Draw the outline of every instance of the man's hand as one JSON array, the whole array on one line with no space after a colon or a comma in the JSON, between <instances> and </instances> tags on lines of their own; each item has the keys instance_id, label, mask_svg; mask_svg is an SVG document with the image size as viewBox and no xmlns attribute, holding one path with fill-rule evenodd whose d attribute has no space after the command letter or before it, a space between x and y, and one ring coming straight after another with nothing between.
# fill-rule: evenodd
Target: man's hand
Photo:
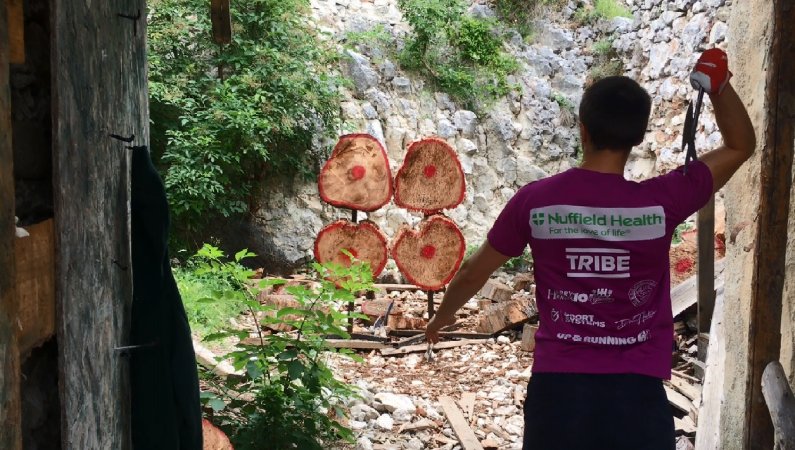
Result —
<instances>
[{"instance_id":1,"label":"man's hand","mask_svg":"<svg viewBox=\"0 0 795 450\"><path fill-rule=\"evenodd\" d=\"M728 58L725 52L717 48L712 48L702 53L690 75L691 84L695 90L702 89L707 93L711 95L720 95L727 85L732 74L728 69Z\"/></svg>"},{"instance_id":2,"label":"man's hand","mask_svg":"<svg viewBox=\"0 0 795 450\"><path fill-rule=\"evenodd\" d=\"M454 316L443 316L439 314L435 314L432 319L428 323L425 332L427 341L434 344L439 341L439 332L442 328L446 326L455 324L456 320Z\"/></svg>"}]
</instances>

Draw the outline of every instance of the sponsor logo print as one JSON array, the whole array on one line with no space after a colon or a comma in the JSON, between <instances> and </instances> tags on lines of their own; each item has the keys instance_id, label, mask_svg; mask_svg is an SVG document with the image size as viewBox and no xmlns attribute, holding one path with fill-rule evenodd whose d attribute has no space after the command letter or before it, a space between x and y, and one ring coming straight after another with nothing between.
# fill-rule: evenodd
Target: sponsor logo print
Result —
<instances>
[{"instance_id":1,"label":"sponsor logo print","mask_svg":"<svg viewBox=\"0 0 795 450\"><path fill-rule=\"evenodd\" d=\"M579 293L574 291L564 290L553 290L549 289L547 292L547 297L549 300L562 301L568 301L574 303L589 303L595 305L605 303L611 303L615 300L613 297L613 290L605 288L601 288L597 289L593 289L590 293Z\"/></svg>"},{"instance_id":2,"label":"sponsor logo print","mask_svg":"<svg viewBox=\"0 0 795 450\"><path fill-rule=\"evenodd\" d=\"M631 303L637 307L644 305L652 296L657 284L654 280L644 280L635 284L628 293Z\"/></svg>"},{"instance_id":3,"label":"sponsor logo print","mask_svg":"<svg viewBox=\"0 0 795 450\"><path fill-rule=\"evenodd\" d=\"M650 330L647 329L640 332L636 335L632 335L627 337L605 336L582 336L577 334L565 333L557 333L556 337L560 340L576 342L581 342L600 345L617 346L623 346L646 342L651 338Z\"/></svg>"},{"instance_id":4,"label":"sponsor logo print","mask_svg":"<svg viewBox=\"0 0 795 450\"><path fill-rule=\"evenodd\" d=\"M564 313L564 318L566 323L571 323L577 325L585 325L603 328L606 326L605 322L597 320L594 315L582 314L576 314Z\"/></svg>"},{"instance_id":5,"label":"sponsor logo print","mask_svg":"<svg viewBox=\"0 0 795 450\"><path fill-rule=\"evenodd\" d=\"M567 205L553 205L531 210L531 226L532 236L537 239L583 239L587 238L608 241L640 241L660 238L665 235L665 213L661 206L634 208L598 208Z\"/></svg>"},{"instance_id":6,"label":"sponsor logo print","mask_svg":"<svg viewBox=\"0 0 795 450\"><path fill-rule=\"evenodd\" d=\"M642 325L653 318L657 312L653 310L651 310L636 314L630 318L620 320L615 322L617 329L620 330L631 324L638 325L638 326Z\"/></svg>"},{"instance_id":7,"label":"sponsor logo print","mask_svg":"<svg viewBox=\"0 0 795 450\"><path fill-rule=\"evenodd\" d=\"M568 270L567 277L572 278L630 278L630 252L626 250L606 248L567 248L565 256L568 263Z\"/></svg>"}]
</instances>

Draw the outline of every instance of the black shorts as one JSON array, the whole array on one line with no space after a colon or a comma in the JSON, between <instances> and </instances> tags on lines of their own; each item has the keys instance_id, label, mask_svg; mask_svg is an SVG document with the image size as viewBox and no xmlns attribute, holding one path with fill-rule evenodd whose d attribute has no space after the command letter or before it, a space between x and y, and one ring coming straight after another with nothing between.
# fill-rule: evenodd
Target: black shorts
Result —
<instances>
[{"instance_id":1,"label":"black shorts","mask_svg":"<svg viewBox=\"0 0 795 450\"><path fill-rule=\"evenodd\" d=\"M527 399L524 406L525 426L523 450L674 450L676 446L672 411L667 400L661 379L641 375L627 374L594 375L589 374L534 373L528 385Z\"/></svg>"}]
</instances>

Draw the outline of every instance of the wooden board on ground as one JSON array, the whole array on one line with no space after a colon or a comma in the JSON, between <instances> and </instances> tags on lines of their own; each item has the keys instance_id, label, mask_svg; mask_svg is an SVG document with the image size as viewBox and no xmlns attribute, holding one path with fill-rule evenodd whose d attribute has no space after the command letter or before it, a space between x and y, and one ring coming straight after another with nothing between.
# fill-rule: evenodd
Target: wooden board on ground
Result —
<instances>
[{"instance_id":1,"label":"wooden board on ground","mask_svg":"<svg viewBox=\"0 0 795 450\"><path fill-rule=\"evenodd\" d=\"M446 417L447 417L454 432L458 439L463 450L483 450L483 448L472 430L469 426L467 421L453 399L447 396L441 396L439 400Z\"/></svg>"},{"instance_id":2,"label":"wooden board on ground","mask_svg":"<svg viewBox=\"0 0 795 450\"><path fill-rule=\"evenodd\" d=\"M388 348L390 347L380 342L367 340L358 340L336 339L330 339L325 342L330 346L336 348L359 349L381 349Z\"/></svg>"},{"instance_id":3,"label":"wooden board on ground","mask_svg":"<svg viewBox=\"0 0 795 450\"><path fill-rule=\"evenodd\" d=\"M678 285L671 289L671 297L673 317L677 316L697 303L698 293L697 281L698 277L697 274L690 277ZM723 283L723 273L725 266L725 257L715 262L714 268L715 274L715 290L722 289Z\"/></svg>"},{"instance_id":4,"label":"wooden board on ground","mask_svg":"<svg viewBox=\"0 0 795 450\"><path fill-rule=\"evenodd\" d=\"M226 378L236 373L232 365L225 361L219 361L216 355L202 344L194 339L192 343L197 362L222 378ZM242 370L236 374L243 374Z\"/></svg>"},{"instance_id":5,"label":"wooden board on ground","mask_svg":"<svg viewBox=\"0 0 795 450\"><path fill-rule=\"evenodd\" d=\"M489 333L498 333L529 321L537 316L537 311L534 302L528 297L514 299L506 302L492 304L489 308L482 312L477 329L478 332Z\"/></svg>"},{"instance_id":6,"label":"wooden board on ground","mask_svg":"<svg viewBox=\"0 0 795 450\"><path fill-rule=\"evenodd\" d=\"M763 373L762 382L762 389L770 414L775 432L775 448L781 450L795 450L795 399L782 366L777 360L768 364Z\"/></svg>"},{"instance_id":7,"label":"wooden board on ground","mask_svg":"<svg viewBox=\"0 0 795 450\"><path fill-rule=\"evenodd\" d=\"M480 290L479 295L485 298L498 302L502 302L510 300L514 292L512 288L505 284L495 280L489 279Z\"/></svg>"},{"instance_id":8,"label":"wooden board on ground","mask_svg":"<svg viewBox=\"0 0 795 450\"><path fill-rule=\"evenodd\" d=\"M678 392L667 386L664 386L665 391L670 404L685 413L689 414L695 409L692 402L686 397Z\"/></svg>"},{"instance_id":9,"label":"wooden board on ground","mask_svg":"<svg viewBox=\"0 0 795 450\"><path fill-rule=\"evenodd\" d=\"M470 392L464 392L460 401L459 404L467 420L471 420L473 415L475 402L476 398L476 393Z\"/></svg>"},{"instance_id":10,"label":"wooden board on ground","mask_svg":"<svg viewBox=\"0 0 795 450\"><path fill-rule=\"evenodd\" d=\"M680 431L686 434L690 434L691 435L696 433L696 427L692 420L689 416L686 416L681 419L674 417L674 422L676 431Z\"/></svg>"},{"instance_id":11,"label":"wooden board on ground","mask_svg":"<svg viewBox=\"0 0 795 450\"><path fill-rule=\"evenodd\" d=\"M423 352L427 351L428 345L426 344L418 344L395 349L388 348L381 350L381 356L393 356L419 352ZM434 345L433 350L437 350L453 348L467 345L478 344L482 344L483 341L479 340L463 340L457 341L441 342Z\"/></svg>"},{"instance_id":12,"label":"wooden board on ground","mask_svg":"<svg viewBox=\"0 0 795 450\"><path fill-rule=\"evenodd\" d=\"M530 352L534 351L535 345L535 334L538 329L538 325L524 324L522 334L521 349L524 351Z\"/></svg>"},{"instance_id":13,"label":"wooden board on ground","mask_svg":"<svg viewBox=\"0 0 795 450\"><path fill-rule=\"evenodd\" d=\"M702 388L700 384L695 384L677 375L672 373L671 381L670 379L669 382L673 387L685 396L692 401L696 401L696 399L700 397Z\"/></svg>"}]
</instances>

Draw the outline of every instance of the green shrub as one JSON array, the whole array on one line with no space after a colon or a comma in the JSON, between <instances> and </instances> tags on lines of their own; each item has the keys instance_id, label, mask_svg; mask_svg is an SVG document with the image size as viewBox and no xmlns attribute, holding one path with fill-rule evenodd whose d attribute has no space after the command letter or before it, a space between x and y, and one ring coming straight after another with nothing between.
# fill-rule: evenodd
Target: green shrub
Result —
<instances>
[{"instance_id":1,"label":"green shrub","mask_svg":"<svg viewBox=\"0 0 795 450\"><path fill-rule=\"evenodd\" d=\"M500 19L505 23L519 32L523 37L527 38L533 34L533 29L532 22L538 15L537 11L539 7L544 6L560 7L566 3L562 0L494 0L493 4Z\"/></svg>"},{"instance_id":2,"label":"green shrub","mask_svg":"<svg viewBox=\"0 0 795 450\"><path fill-rule=\"evenodd\" d=\"M533 259L531 254L529 250L525 250L522 255L509 259L503 266L503 268L509 271L520 272L529 270L532 265Z\"/></svg>"},{"instance_id":3,"label":"green shrub","mask_svg":"<svg viewBox=\"0 0 795 450\"><path fill-rule=\"evenodd\" d=\"M618 17L624 17L631 18L633 13L625 6L618 3L617 0L596 0L595 5L595 11L597 16L608 20Z\"/></svg>"},{"instance_id":4,"label":"green shrub","mask_svg":"<svg viewBox=\"0 0 795 450\"><path fill-rule=\"evenodd\" d=\"M616 17L623 17L632 18L632 14L630 10L623 5L617 3L617 0L596 0L593 7L582 5L575 12L575 20L583 24L592 24L601 19L610 20Z\"/></svg>"},{"instance_id":5,"label":"green shrub","mask_svg":"<svg viewBox=\"0 0 795 450\"><path fill-rule=\"evenodd\" d=\"M197 274L193 269L193 264L189 263L186 267L175 268L173 271L192 331L202 337L228 326L228 319L239 315L243 310L233 296L236 289L227 278L213 273Z\"/></svg>"},{"instance_id":6,"label":"green shrub","mask_svg":"<svg viewBox=\"0 0 795 450\"><path fill-rule=\"evenodd\" d=\"M333 133L339 112L338 79L326 72L338 55L318 38L308 18L308 0L254 0L230 3L233 22L233 42L220 48L212 41L209 9L205 0L161 0L152 7L147 24L151 126L151 145L157 164L163 175L177 231L194 231L218 217L240 214L247 210L263 179L271 177L312 176L323 157L322 152L313 151L312 139L320 133Z\"/></svg>"},{"instance_id":7,"label":"green shrub","mask_svg":"<svg viewBox=\"0 0 795 450\"><path fill-rule=\"evenodd\" d=\"M589 70L588 83L594 82L606 77L624 75L624 67L620 57L612 45L613 43L612 39L602 39L593 45L592 50L594 57L594 61L592 66Z\"/></svg>"},{"instance_id":8,"label":"green shrub","mask_svg":"<svg viewBox=\"0 0 795 450\"><path fill-rule=\"evenodd\" d=\"M219 380L205 375L205 383L212 388L201 393L205 406L213 409L216 420L231 435L235 448L242 450L267 448L276 450L287 449L322 450L331 442L341 439L353 441L353 433L342 424L346 414L341 402L356 395L354 387L335 379L333 372L326 363L326 358L334 352L362 361L349 350L332 348L323 336L334 335L349 339L345 326L349 314L339 312L341 305L355 299L354 293L372 288L372 276L368 265L358 263L346 268L336 265L313 265L321 282L319 287L289 286L284 289L296 299L297 307L279 308L256 301L259 290L285 282L281 280L265 280L252 284L253 272L240 266L239 262L253 255L245 250L235 255L235 262L228 262L221 251L207 244L193 258L194 270L198 276L211 276L228 280L236 287L232 292L219 296L209 293L214 302L231 299L248 312L255 325L256 343L242 342L226 355L235 369L245 371L243 376ZM229 328L207 336L205 340L249 337L250 331ZM264 328L288 325L297 330L296 334L266 333ZM339 287L326 278L340 279Z\"/></svg>"},{"instance_id":9,"label":"green shrub","mask_svg":"<svg viewBox=\"0 0 795 450\"><path fill-rule=\"evenodd\" d=\"M554 101L559 105L561 109L569 110L570 111L574 109L574 105L566 96L559 92L553 92L551 96L553 101Z\"/></svg>"},{"instance_id":10,"label":"green shrub","mask_svg":"<svg viewBox=\"0 0 795 450\"><path fill-rule=\"evenodd\" d=\"M498 25L496 21L471 17L464 15L467 4L461 0L399 0L398 4L407 20L412 27L412 31L398 57L401 67L407 70L415 70L425 75L468 109L481 109L488 102L507 94L512 88L508 82L508 76L518 70L519 64L514 58L502 51L503 42L498 34Z\"/></svg>"}]
</instances>

